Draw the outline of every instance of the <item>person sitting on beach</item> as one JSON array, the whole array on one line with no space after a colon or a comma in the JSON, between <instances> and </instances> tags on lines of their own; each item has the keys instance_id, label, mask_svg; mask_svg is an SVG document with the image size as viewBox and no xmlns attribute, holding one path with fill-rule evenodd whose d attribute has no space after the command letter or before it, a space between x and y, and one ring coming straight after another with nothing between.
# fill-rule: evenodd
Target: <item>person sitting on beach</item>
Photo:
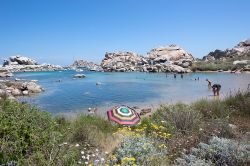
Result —
<instances>
[{"instance_id":1,"label":"person sitting on beach","mask_svg":"<svg viewBox=\"0 0 250 166\"><path fill-rule=\"evenodd\" d=\"M212 86L212 82L210 80L206 79L207 83L208 81L208 86L211 87Z\"/></svg>"},{"instance_id":2,"label":"person sitting on beach","mask_svg":"<svg viewBox=\"0 0 250 166\"><path fill-rule=\"evenodd\" d=\"M214 95L215 97L217 93L217 96L219 96L220 88L221 90L221 85L219 84L214 84L212 87Z\"/></svg>"}]
</instances>

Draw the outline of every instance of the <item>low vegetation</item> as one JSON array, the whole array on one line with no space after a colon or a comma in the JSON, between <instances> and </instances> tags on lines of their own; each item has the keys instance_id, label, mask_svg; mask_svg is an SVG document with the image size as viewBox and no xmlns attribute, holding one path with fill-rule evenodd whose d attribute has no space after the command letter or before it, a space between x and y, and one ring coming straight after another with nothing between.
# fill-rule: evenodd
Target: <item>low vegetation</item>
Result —
<instances>
[{"instance_id":1,"label":"low vegetation","mask_svg":"<svg viewBox=\"0 0 250 166\"><path fill-rule=\"evenodd\" d=\"M209 165L250 165L250 151L249 147L250 135L250 129L249 125L250 117L250 92L239 92L234 95L228 97L222 100L201 100L189 105L180 103L173 105L163 105L150 116L143 118L139 125L131 127L126 127L114 124L99 116L95 116L81 115L73 119L62 117L55 117L46 112L40 110L27 104L13 101L5 100L0 101L0 164L15 163L22 165L114 165Z\"/></svg>"},{"instance_id":2,"label":"low vegetation","mask_svg":"<svg viewBox=\"0 0 250 166\"><path fill-rule=\"evenodd\" d=\"M216 61L211 61L207 62L203 61L199 61L193 64L192 69L194 71L216 71L221 70L225 71L238 69L237 68L236 66L231 63L233 62L226 62L218 60L214 60Z\"/></svg>"},{"instance_id":3,"label":"low vegetation","mask_svg":"<svg viewBox=\"0 0 250 166\"><path fill-rule=\"evenodd\" d=\"M238 57L240 56L229 58L228 56L228 58L224 60L220 60L202 61L198 61L193 64L191 68L192 71L216 71L223 70L221 71L235 70L240 69L243 67L239 65L235 65L234 66L233 61L240 60L250 60L250 54L247 54L249 55ZM250 62L247 64L250 65Z\"/></svg>"}]
</instances>

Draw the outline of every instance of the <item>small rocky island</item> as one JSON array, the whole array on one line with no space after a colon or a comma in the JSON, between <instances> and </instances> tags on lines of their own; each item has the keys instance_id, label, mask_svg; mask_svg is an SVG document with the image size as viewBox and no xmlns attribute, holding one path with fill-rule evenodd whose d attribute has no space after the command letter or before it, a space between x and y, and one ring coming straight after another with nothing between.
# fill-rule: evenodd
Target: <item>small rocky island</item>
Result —
<instances>
[{"instance_id":1,"label":"small rocky island","mask_svg":"<svg viewBox=\"0 0 250 166\"><path fill-rule=\"evenodd\" d=\"M5 75L2 74L2 78L3 77L6 75L7 77L11 75L8 73L14 72L18 72L35 71L48 71L63 70L63 67L59 66L60 65L44 64L39 64L34 60L28 57L23 56L19 55L15 55L17 56L12 56L8 59L6 61L5 59L2 67L0 67L0 71L3 71L0 73L5 73Z\"/></svg>"}]
</instances>

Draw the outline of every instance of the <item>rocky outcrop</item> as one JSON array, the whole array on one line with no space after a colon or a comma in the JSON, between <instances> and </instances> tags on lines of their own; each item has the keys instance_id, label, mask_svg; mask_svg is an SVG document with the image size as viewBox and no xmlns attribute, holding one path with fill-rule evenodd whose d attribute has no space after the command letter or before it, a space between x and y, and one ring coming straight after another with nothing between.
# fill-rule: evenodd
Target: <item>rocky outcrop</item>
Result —
<instances>
[{"instance_id":1,"label":"rocky outcrop","mask_svg":"<svg viewBox=\"0 0 250 166\"><path fill-rule=\"evenodd\" d=\"M3 77L7 78L5 77L11 77L14 75L8 70L0 69L0 78L2 77L5 78Z\"/></svg>"},{"instance_id":2,"label":"rocky outcrop","mask_svg":"<svg viewBox=\"0 0 250 166\"><path fill-rule=\"evenodd\" d=\"M177 46L172 45L170 46L162 47L153 49L148 53L148 57L144 57L136 53L130 52L125 52L107 53L106 52L105 57L102 61L101 66L104 70L105 71L110 71L125 72L130 71L153 72L181 72L179 73L192 72L187 68L191 66L194 59L193 56Z\"/></svg>"},{"instance_id":3,"label":"rocky outcrop","mask_svg":"<svg viewBox=\"0 0 250 166\"><path fill-rule=\"evenodd\" d=\"M39 64L34 60L30 58L18 55L17 56L13 56L9 58L10 59L4 61L3 66L4 67L0 67L0 74L1 72L2 74L1 70L5 70L9 72L15 72L32 71L51 71L58 70L62 70L64 69L60 66L58 65L54 65L43 63L45 64Z\"/></svg>"},{"instance_id":4,"label":"rocky outcrop","mask_svg":"<svg viewBox=\"0 0 250 166\"><path fill-rule=\"evenodd\" d=\"M78 60L74 61L74 63L70 66L75 67L82 67L88 69L86 70L95 71L101 71L103 70L101 66L92 62L90 62L83 60Z\"/></svg>"},{"instance_id":5,"label":"rocky outcrop","mask_svg":"<svg viewBox=\"0 0 250 166\"><path fill-rule=\"evenodd\" d=\"M72 77L74 78L83 78L87 77L83 74L77 74Z\"/></svg>"},{"instance_id":6,"label":"rocky outcrop","mask_svg":"<svg viewBox=\"0 0 250 166\"><path fill-rule=\"evenodd\" d=\"M37 62L34 60L30 58L18 55L14 56L12 56L8 59L10 60L5 60L3 64L3 66L10 65L37 65Z\"/></svg>"},{"instance_id":7,"label":"rocky outcrop","mask_svg":"<svg viewBox=\"0 0 250 166\"><path fill-rule=\"evenodd\" d=\"M44 91L43 88L36 83L32 81L28 82L20 81L1 80L0 81L0 98L16 99L15 98L15 97L20 96L25 96L34 94L38 93L42 93L40 92Z\"/></svg>"},{"instance_id":8,"label":"rocky outcrop","mask_svg":"<svg viewBox=\"0 0 250 166\"><path fill-rule=\"evenodd\" d=\"M193 56L189 53L184 50L178 46L174 45L169 45L171 46L167 46L155 48L148 52L148 57L156 62L159 61L157 62L173 61L177 61L182 59L186 59L192 61L194 60Z\"/></svg>"},{"instance_id":9,"label":"rocky outcrop","mask_svg":"<svg viewBox=\"0 0 250 166\"><path fill-rule=\"evenodd\" d=\"M131 52L117 52L115 53L106 53L104 58L101 63L101 67L105 70L103 71L118 71L122 72L129 71L138 71L141 65L148 64L148 63L147 59L135 53Z\"/></svg>"},{"instance_id":10,"label":"rocky outcrop","mask_svg":"<svg viewBox=\"0 0 250 166\"><path fill-rule=\"evenodd\" d=\"M40 64L42 65L9 65L2 67L0 67L0 70L8 70L10 72L20 72L37 71L49 71L64 70L64 68L58 65L44 64Z\"/></svg>"},{"instance_id":11,"label":"rocky outcrop","mask_svg":"<svg viewBox=\"0 0 250 166\"><path fill-rule=\"evenodd\" d=\"M248 64L248 60L240 60L242 61L237 60L233 62L233 65L246 66Z\"/></svg>"},{"instance_id":12,"label":"rocky outcrop","mask_svg":"<svg viewBox=\"0 0 250 166\"><path fill-rule=\"evenodd\" d=\"M208 55L203 57L203 60L208 60L206 61L215 60L222 60L230 58L235 58L239 57L248 56L250 55L250 39L243 41L238 44L233 48L224 50L218 50L218 49L214 51L209 53Z\"/></svg>"}]
</instances>

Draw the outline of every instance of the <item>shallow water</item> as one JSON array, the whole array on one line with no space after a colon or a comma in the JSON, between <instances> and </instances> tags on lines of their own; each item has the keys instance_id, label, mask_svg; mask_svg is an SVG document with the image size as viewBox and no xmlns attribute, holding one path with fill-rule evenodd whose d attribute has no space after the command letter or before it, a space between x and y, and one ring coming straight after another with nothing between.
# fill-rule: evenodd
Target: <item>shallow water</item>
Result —
<instances>
[{"instance_id":1,"label":"shallow water","mask_svg":"<svg viewBox=\"0 0 250 166\"><path fill-rule=\"evenodd\" d=\"M125 104L130 106L149 107L156 107L160 105L158 104L181 102L191 102L201 98L213 98L211 89L208 89L207 82L205 81L206 77L214 83L218 83L222 85L221 93L221 97L225 96L240 89L245 90L250 82L250 74L211 73L198 73L184 74L183 80L178 74L176 79L174 79L173 74L157 73L109 73L84 71L79 73L84 73L87 77L82 79L74 79L71 77L79 72L71 71L55 71L51 72L32 72L16 73L15 77L18 78L30 80L38 80L38 82L46 91L35 96L19 98L20 100L29 102L37 105L41 108L54 114L63 113L73 113L86 112L87 108L97 107L102 112L116 105ZM96 82L101 82L101 85L96 86ZM56 82L57 80L61 80L61 82ZM194 80L199 77L199 80Z\"/></svg>"}]
</instances>

